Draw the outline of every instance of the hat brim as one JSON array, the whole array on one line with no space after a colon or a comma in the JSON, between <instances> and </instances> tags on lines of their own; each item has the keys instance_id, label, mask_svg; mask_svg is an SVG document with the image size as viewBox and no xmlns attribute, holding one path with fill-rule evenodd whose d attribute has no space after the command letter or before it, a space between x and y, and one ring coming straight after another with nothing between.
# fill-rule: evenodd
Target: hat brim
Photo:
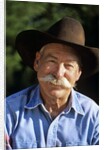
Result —
<instances>
[{"instance_id":1,"label":"hat brim","mask_svg":"<svg viewBox=\"0 0 104 150\"><path fill-rule=\"evenodd\" d=\"M64 44L71 47L75 49L81 60L82 66L82 78L84 78L92 75L97 72L98 72L99 68L99 52L98 48L89 47L85 46L79 45L75 43L64 41L44 32L42 32L35 30L26 30L24 31L23 31L17 35L15 43L15 46L22 59L24 63L33 69L33 65L35 57L36 52L40 50L42 46L43 46L49 43L59 43Z\"/></svg>"}]
</instances>

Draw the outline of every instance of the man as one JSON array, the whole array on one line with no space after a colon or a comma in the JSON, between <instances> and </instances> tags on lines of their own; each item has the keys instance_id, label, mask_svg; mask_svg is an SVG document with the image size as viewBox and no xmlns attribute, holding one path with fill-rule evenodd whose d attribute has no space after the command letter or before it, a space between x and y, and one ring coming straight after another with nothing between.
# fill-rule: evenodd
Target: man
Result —
<instances>
[{"instance_id":1,"label":"man","mask_svg":"<svg viewBox=\"0 0 104 150\"><path fill-rule=\"evenodd\" d=\"M30 87L8 97L6 101L6 144L7 148L19 149L23 149L49 147L60 147L84 145L95 145L99 144L98 119L98 106L93 100L82 94L74 90L76 83L80 78L84 78L93 74L98 71L98 49L85 46L85 37L83 28L81 24L76 20L72 18L68 17L64 17L53 25L50 28L47 32L42 32L35 30L30 30L24 31L17 35L16 42L16 47L19 53L22 58L23 62L29 66L37 72L37 77L39 84Z\"/></svg>"}]
</instances>

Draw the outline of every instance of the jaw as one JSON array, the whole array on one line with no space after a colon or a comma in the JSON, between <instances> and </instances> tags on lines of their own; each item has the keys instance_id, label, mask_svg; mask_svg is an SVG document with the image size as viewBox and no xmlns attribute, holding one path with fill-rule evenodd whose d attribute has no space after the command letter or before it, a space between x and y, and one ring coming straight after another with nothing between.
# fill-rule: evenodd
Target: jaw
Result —
<instances>
[{"instance_id":1,"label":"jaw","mask_svg":"<svg viewBox=\"0 0 104 150\"><path fill-rule=\"evenodd\" d=\"M57 86L50 83L45 83L45 86L43 82L43 84L40 84L41 93L44 100L46 100L50 99L48 100L53 99L55 100L60 99L65 99L69 97L70 93L72 88L65 88L64 86L64 88L61 86Z\"/></svg>"}]
</instances>

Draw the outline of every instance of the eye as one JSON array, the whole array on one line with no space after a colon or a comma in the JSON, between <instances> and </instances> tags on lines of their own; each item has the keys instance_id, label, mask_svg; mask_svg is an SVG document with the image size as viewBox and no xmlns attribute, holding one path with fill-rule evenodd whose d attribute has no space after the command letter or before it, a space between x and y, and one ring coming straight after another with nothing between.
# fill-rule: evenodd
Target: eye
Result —
<instances>
[{"instance_id":1,"label":"eye","mask_svg":"<svg viewBox=\"0 0 104 150\"><path fill-rule=\"evenodd\" d=\"M74 68L74 65L70 63L66 64L65 65L65 66L67 69Z\"/></svg>"},{"instance_id":2,"label":"eye","mask_svg":"<svg viewBox=\"0 0 104 150\"><path fill-rule=\"evenodd\" d=\"M49 62L55 63L55 61L53 60L49 60Z\"/></svg>"},{"instance_id":3,"label":"eye","mask_svg":"<svg viewBox=\"0 0 104 150\"><path fill-rule=\"evenodd\" d=\"M55 63L57 62L53 59L47 59L47 63Z\"/></svg>"}]
</instances>

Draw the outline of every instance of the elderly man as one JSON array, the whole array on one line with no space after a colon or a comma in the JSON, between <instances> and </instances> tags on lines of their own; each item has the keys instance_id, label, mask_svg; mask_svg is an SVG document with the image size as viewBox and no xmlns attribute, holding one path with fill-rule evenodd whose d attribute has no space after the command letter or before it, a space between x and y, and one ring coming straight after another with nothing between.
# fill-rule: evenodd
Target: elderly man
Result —
<instances>
[{"instance_id":1,"label":"elderly man","mask_svg":"<svg viewBox=\"0 0 104 150\"><path fill-rule=\"evenodd\" d=\"M98 49L94 48L88 47L84 45L85 41L84 31L82 25L76 20L72 18L68 17L64 17L53 25L50 28L47 32L42 32L35 30L27 30L22 32L17 35L16 42L16 47L25 64L29 66L37 72L38 85L34 85L26 89L12 95L7 98L6 103L6 144L7 148L20 149L36 148L49 147L61 147L83 145L95 145L99 144L98 119L98 106L93 100L82 94L74 90L76 83L80 77L84 78L93 74L98 70Z\"/></svg>"}]
</instances>

